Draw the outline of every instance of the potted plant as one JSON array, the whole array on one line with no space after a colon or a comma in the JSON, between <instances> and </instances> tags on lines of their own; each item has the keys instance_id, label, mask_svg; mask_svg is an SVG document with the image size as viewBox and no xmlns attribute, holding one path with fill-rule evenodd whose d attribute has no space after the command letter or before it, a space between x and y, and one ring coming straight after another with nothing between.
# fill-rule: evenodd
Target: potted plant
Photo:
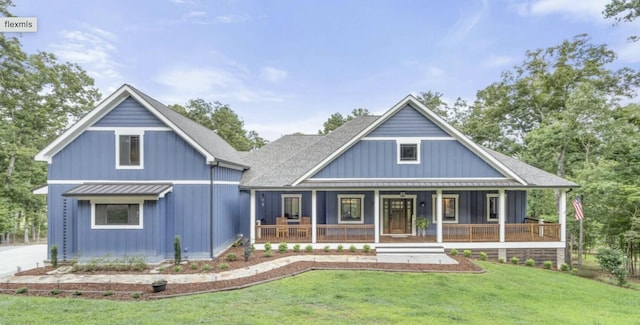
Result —
<instances>
[{"instance_id":1,"label":"potted plant","mask_svg":"<svg viewBox=\"0 0 640 325\"><path fill-rule=\"evenodd\" d=\"M159 279L154 281L151 283L154 292L160 292L166 290L167 280L163 279Z\"/></svg>"},{"instance_id":2,"label":"potted plant","mask_svg":"<svg viewBox=\"0 0 640 325\"><path fill-rule=\"evenodd\" d=\"M416 226L418 231L418 235L422 236L426 236L429 223L428 218L424 216L421 216L416 219Z\"/></svg>"}]
</instances>

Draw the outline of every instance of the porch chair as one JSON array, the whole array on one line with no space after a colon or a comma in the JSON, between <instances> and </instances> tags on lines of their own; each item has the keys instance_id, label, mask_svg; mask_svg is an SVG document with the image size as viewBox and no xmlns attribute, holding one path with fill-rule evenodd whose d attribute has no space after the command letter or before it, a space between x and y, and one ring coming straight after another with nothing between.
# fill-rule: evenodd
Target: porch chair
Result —
<instances>
[{"instance_id":1,"label":"porch chair","mask_svg":"<svg viewBox=\"0 0 640 325\"><path fill-rule=\"evenodd\" d=\"M277 217L276 220L276 234L277 238L286 237L288 237L289 232L288 221L286 217Z\"/></svg>"},{"instance_id":2,"label":"porch chair","mask_svg":"<svg viewBox=\"0 0 640 325\"><path fill-rule=\"evenodd\" d=\"M310 217L304 216L300 218L300 226L302 226L298 228L298 237L301 238L308 238L310 230L311 230L311 222Z\"/></svg>"}]
</instances>

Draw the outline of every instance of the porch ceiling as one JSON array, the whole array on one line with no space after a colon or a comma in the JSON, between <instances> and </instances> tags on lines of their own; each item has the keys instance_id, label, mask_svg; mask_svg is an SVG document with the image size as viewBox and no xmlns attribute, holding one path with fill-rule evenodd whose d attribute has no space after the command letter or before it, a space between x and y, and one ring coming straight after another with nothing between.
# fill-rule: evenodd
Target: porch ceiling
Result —
<instances>
[{"instance_id":1,"label":"porch ceiling","mask_svg":"<svg viewBox=\"0 0 640 325\"><path fill-rule=\"evenodd\" d=\"M413 180L409 179L405 181L395 179L388 181L381 180L369 181L353 181L349 180L341 181L305 181L296 187L309 188L487 188L524 187L519 182L510 179L498 180L494 179L490 180L441 180Z\"/></svg>"}]
</instances>

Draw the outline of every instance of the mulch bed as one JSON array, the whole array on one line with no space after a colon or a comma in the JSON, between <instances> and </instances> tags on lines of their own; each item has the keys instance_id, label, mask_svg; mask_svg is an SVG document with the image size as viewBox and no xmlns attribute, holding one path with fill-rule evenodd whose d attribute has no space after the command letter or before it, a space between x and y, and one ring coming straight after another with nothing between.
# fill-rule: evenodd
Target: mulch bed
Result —
<instances>
[{"instance_id":1,"label":"mulch bed","mask_svg":"<svg viewBox=\"0 0 640 325\"><path fill-rule=\"evenodd\" d=\"M460 263L456 265L421 264L371 263L354 262L350 263L314 262L295 262L274 270L257 274L253 276L237 279L185 284L168 283L165 291L154 293L150 284L90 283L65 283L53 284L31 283L0 283L0 294L57 297L69 297L99 299L126 300L145 300L172 297L191 294L231 290L238 289L291 276L312 270L363 270L409 272L484 272L481 268L466 258L459 256L450 256ZM203 273L202 268L207 263L211 269L210 273L233 270L287 256L304 254L327 255L343 254L348 255L363 255L363 252L338 252L334 250L330 252L316 251L311 253L301 252L295 253L291 251L284 253L274 252L272 257L265 257L260 250L252 254L249 261L245 262L242 257L242 247L234 247L221 256L218 261L200 261L188 262L182 265L180 270L175 270L175 266L167 267L159 274L186 274ZM51 267L23 271L17 276L30 275L43 275L52 270ZM148 274L151 268L139 272L97 271L101 274ZM240 260L231 262L221 260L230 253L236 254ZM228 269L219 270L220 263L227 263ZM95 273L79 272L78 274L97 274ZM367 255L376 255L373 251Z\"/></svg>"}]
</instances>

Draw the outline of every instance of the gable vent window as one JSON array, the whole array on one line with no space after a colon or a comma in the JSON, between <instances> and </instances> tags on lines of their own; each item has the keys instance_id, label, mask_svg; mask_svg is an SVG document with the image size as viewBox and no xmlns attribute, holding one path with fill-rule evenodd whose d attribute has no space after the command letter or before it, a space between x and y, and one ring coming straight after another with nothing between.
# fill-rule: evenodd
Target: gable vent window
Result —
<instances>
[{"instance_id":1,"label":"gable vent window","mask_svg":"<svg viewBox=\"0 0 640 325\"><path fill-rule=\"evenodd\" d=\"M131 132L127 134L123 133L120 134L116 133L116 169L143 169L143 133L137 134Z\"/></svg>"},{"instance_id":2,"label":"gable vent window","mask_svg":"<svg viewBox=\"0 0 640 325\"><path fill-rule=\"evenodd\" d=\"M420 164L420 146L418 141L413 142L397 142L398 164Z\"/></svg>"}]
</instances>

